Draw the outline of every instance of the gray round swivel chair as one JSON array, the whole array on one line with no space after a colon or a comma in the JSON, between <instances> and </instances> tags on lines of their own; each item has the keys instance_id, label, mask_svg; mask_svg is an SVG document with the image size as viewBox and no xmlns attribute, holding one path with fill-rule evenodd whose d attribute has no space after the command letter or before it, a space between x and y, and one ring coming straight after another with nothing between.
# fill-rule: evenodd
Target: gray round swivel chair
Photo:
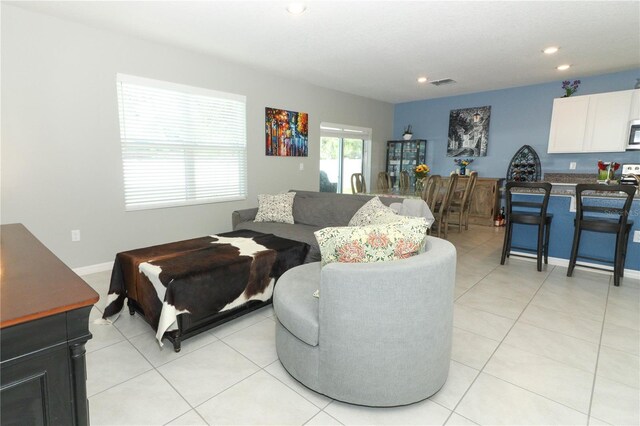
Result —
<instances>
[{"instance_id":1,"label":"gray round swivel chair","mask_svg":"<svg viewBox=\"0 0 640 426\"><path fill-rule=\"evenodd\" d=\"M321 267L319 262L305 264L291 269L281 276L275 288L273 303L277 319L276 346L280 362L291 375L307 387L340 401L367 406L391 406L404 405L425 399L437 392L446 381L450 364L456 251L452 244L439 238L427 237L425 253L401 260L371 263L331 263ZM319 288L319 298L312 296Z\"/></svg>"}]
</instances>

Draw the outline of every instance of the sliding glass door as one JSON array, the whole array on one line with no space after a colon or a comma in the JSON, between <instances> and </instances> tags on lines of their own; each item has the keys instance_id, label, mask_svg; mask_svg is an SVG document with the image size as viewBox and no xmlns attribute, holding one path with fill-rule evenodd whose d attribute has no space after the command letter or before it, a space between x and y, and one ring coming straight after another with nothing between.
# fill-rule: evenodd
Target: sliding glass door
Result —
<instances>
[{"instance_id":1,"label":"sliding glass door","mask_svg":"<svg viewBox=\"0 0 640 426\"><path fill-rule=\"evenodd\" d=\"M351 175L354 173L363 173L364 140L360 139L336 137L325 137L321 137L320 152L320 192L327 192L351 193Z\"/></svg>"}]
</instances>

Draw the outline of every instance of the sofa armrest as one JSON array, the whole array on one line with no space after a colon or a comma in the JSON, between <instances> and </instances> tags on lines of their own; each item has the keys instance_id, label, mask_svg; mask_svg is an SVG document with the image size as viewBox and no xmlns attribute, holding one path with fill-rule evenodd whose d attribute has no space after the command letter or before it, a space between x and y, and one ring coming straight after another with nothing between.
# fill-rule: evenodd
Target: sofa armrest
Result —
<instances>
[{"instance_id":1,"label":"sofa armrest","mask_svg":"<svg viewBox=\"0 0 640 426\"><path fill-rule=\"evenodd\" d=\"M237 225L243 222L252 221L254 220L258 211L258 207L254 208L232 211L232 229L236 229Z\"/></svg>"}]
</instances>

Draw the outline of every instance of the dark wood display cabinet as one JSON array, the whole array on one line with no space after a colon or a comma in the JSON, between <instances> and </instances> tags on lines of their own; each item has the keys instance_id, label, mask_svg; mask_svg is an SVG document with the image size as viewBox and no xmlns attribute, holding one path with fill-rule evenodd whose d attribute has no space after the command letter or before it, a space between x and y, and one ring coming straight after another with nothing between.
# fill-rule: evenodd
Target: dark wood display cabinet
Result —
<instances>
[{"instance_id":1,"label":"dark wood display cabinet","mask_svg":"<svg viewBox=\"0 0 640 426\"><path fill-rule=\"evenodd\" d=\"M86 387L85 343L92 337L88 328L89 312L99 298L98 294L54 255L20 223L0 226L0 405L2 425L89 425L89 414Z\"/></svg>"},{"instance_id":2,"label":"dark wood display cabinet","mask_svg":"<svg viewBox=\"0 0 640 426\"><path fill-rule=\"evenodd\" d=\"M416 139L414 140L407 140L387 141L386 171L390 176L393 188L398 188L399 184L399 176L402 171L408 172L410 177L410 186L414 188L415 182L415 177L414 170L417 165L426 163L426 152L427 140Z\"/></svg>"}]
</instances>

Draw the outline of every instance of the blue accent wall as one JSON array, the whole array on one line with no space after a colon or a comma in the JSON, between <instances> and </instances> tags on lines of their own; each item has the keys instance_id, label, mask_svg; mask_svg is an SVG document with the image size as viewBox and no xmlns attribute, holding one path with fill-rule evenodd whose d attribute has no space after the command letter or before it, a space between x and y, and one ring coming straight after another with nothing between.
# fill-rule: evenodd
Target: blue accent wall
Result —
<instances>
[{"instance_id":1,"label":"blue accent wall","mask_svg":"<svg viewBox=\"0 0 640 426\"><path fill-rule=\"evenodd\" d=\"M453 158L446 156L449 115L450 110L489 105L492 109L487 153L487 157L476 157L470 168L479 172L481 177L505 177L510 160L521 146L530 145L535 149L541 160L542 173L559 172L596 173L596 164L598 160L626 163L640 163L640 151L611 153L547 154L547 150L553 99L562 96L562 79L556 82L442 98L397 104L394 111L394 138L400 139L404 128L411 123L415 139L428 139L427 163L435 174L446 174L455 169ZM589 77L579 78L582 82L576 95L583 95L632 89L640 75L640 69ZM577 161L577 170L569 170L570 161Z\"/></svg>"}]
</instances>

